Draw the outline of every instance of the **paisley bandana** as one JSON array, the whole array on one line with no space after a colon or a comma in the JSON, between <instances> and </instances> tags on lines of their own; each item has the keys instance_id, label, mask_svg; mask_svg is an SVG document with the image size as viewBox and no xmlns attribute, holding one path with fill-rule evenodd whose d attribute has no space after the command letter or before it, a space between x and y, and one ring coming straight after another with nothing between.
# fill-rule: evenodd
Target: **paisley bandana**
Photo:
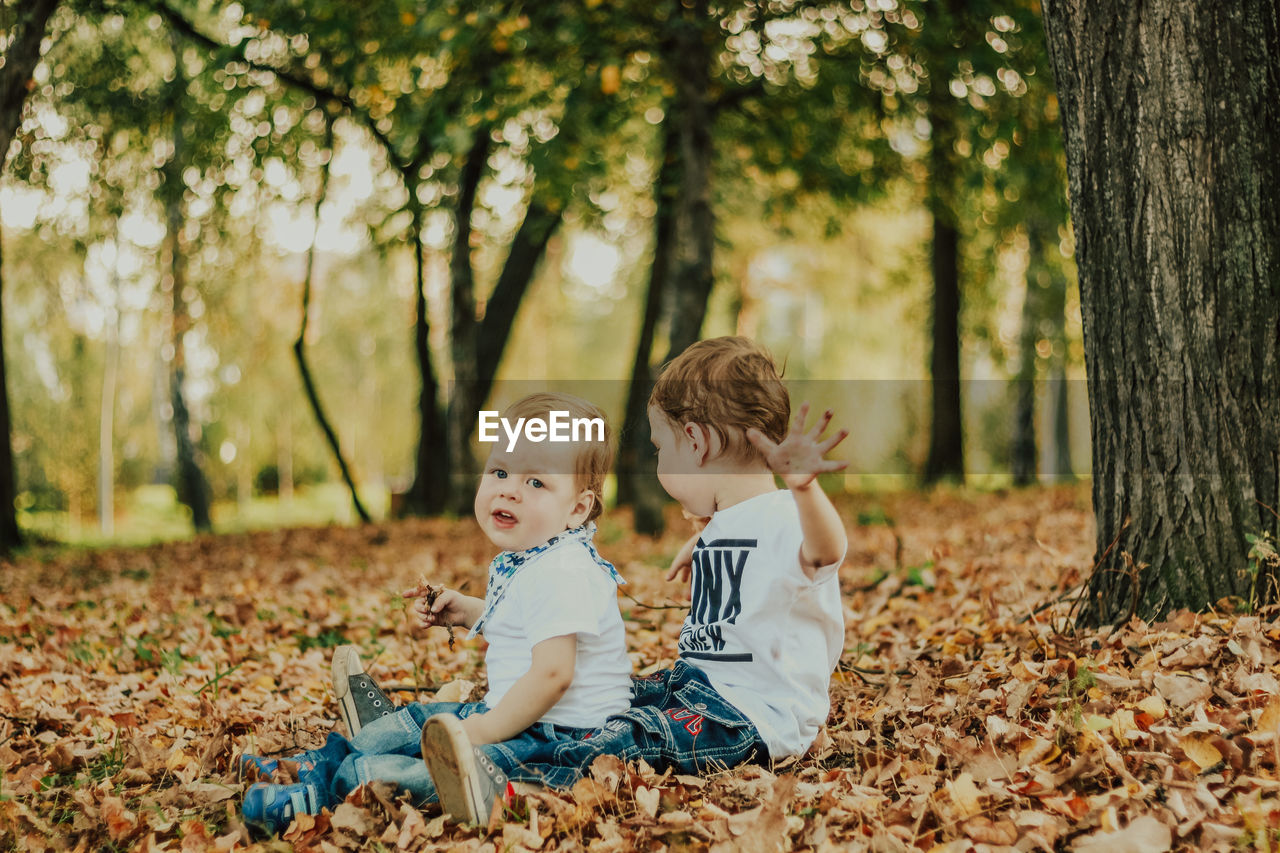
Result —
<instances>
[{"instance_id":1,"label":"paisley bandana","mask_svg":"<svg viewBox=\"0 0 1280 853\"><path fill-rule=\"evenodd\" d=\"M585 546L593 560L603 569L607 570L615 583L620 585L626 583L612 564L599 555L593 543L596 526L593 521L552 537L545 543L517 552L503 551L494 558L489 567L486 588L484 610L468 634L468 638L473 638L482 631L482 627L504 596L507 587L519 569L533 559L557 546L577 542Z\"/></svg>"}]
</instances>

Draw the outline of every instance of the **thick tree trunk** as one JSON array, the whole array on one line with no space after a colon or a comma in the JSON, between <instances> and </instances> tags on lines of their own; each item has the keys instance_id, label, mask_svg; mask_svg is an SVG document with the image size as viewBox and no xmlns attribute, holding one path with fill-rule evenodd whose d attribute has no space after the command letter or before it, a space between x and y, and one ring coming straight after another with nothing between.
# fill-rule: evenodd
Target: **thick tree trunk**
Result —
<instances>
[{"instance_id":1,"label":"thick tree trunk","mask_svg":"<svg viewBox=\"0 0 1280 853\"><path fill-rule=\"evenodd\" d=\"M313 210L315 221L312 241L308 250L302 293L299 331L293 346L293 350L303 387L314 417L324 436L351 496L353 506L362 522L369 523L372 519L360 499L354 477L342 451L338 437L324 408L315 385L306 356L305 347L310 315L310 308L314 282L315 262L320 225L321 209L327 194L334 143L333 122L327 118L324 150L328 154L321 168L320 185ZM281 478L284 472L278 468L278 474Z\"/></svg>"},{"instance_id":2,"label":"thick tree trunk","mask_svg":"<svg viewBox=\"0 0 1280 853\"><path fill-rule=\"evenodd\" d=\"M1276 601L1275 577L1248 572L1246 535L1280 529L1280 297L1280 17L1276 3L1230 2L1211 5L1160 0L1141 4L1055 0L1043 7L1051 57L1061 102L1080 280L1093 442L1093 495L1098 534L1098 564L1079 615L1082 625L1115 624L1133 614L1152 620L1177 607L1204 608L1226 595L1260 603Z\"/></svg>"},{"instance_id":3,"label":"thick tree trunk","mask_svg":"<svg viewBox=\"0 0 1280 853\"><path fill-rule=\"evenodd\" d=\"M711 86L712 51L704 36L705 21L710 13L705 0L677 6L667 59L677 82L667 121L673 123L679 152L678 186L674 203L674 237L671 247L669 293L671 315L667 354L662 363L669 362L700 338L714 279L713 269L715 224L712 202L712 171L715 151L712 131L713 115L708 96ZM656 536L663 532L662 505L666 499L657 489L641 487L635 496L634 525L638 533Z\"/></svg>"},{"instance_id":4,"label":"thick tree trunk","mask_svg":"<svg viewBox=\"0 0 1280 853\"><path fill-rule=\"evenodd\" d=\"M631 505L638 501L645 481L656 479L655 458L650 438L647 414L647 403L653 385L652 364L653 342L670 276L672 246L675 240L675 200L679 185L679 140L670 123L665 123L662 130L663 147L654 189L655 206L653 258L622 424L620 429L619 452L616 468L618 505Z\"/></svg>"},{"instance_id":5,"label":"thick tree trunk","mask_svg":"<svg viewBox=\"0 0 1280 853\"><path fill-rule=\"evenodd\" d=\"M964 475L959 319L960 311L960 236L957 217L960 185L959 166L956 153L958 104L948 87L958 60L954 40L962 37L957 30L966 19L954 0L936 4L923 34L939 43L929 52L937 58L929 69L928 118L930 124L929 171L926 205L932 221L931 270L933 289L930 322L930 360L931 406L930 446L921 477L926 486L945 480L963 483Z\"/></svg>"},{"instance_id":6,"label":"thick tree trunk","mask_svg":"<svg viewBox=\"0 0 1280 853\"><path fill-rule=\"evenodd\" d=\"M690 9L680 5L680 19L673 24L672 53L668 58L677 85L669 119L675 123L680 154L679 185L675 206L676 233L672 254L672 315L667 362L699 339L713 283L714 215L711 200L713 155L712 116L707 94L711 87L711 52L703 37L704 23L708 14L706 0L696 0Z\"/></svg>"}]
</instances>

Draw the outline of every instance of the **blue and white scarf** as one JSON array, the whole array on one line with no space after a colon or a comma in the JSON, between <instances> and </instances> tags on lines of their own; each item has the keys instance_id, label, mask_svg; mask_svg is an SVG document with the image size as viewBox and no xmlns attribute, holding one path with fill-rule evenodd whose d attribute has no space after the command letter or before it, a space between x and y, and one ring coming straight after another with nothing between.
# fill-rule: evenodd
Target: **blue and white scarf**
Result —
<instances>
[{"instance_id":1,"label":"blue and white scarf","mask_svg":"<svg viewBox=\"0 0 1280 853\"><path fill-rule=\"evenodd\" d=\"M593 521L552 537L544 543L518 552L503 551L492 560L488 572L483 612L468 634L468 638L473 638L477 635L503 597L508 586L519 569L534 558L558 545L579 542L585 546L593 560L602 568L607 570L616 584L626 584L624 580L612 564L599 555L593 543L596 526Z\"/></svg>"}]
</instances>

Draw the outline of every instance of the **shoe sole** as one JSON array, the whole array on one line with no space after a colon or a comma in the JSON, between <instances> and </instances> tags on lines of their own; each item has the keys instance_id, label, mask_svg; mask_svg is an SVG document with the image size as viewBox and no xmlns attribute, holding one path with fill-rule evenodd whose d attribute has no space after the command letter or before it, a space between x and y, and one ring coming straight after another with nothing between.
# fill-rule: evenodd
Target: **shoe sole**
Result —
<instances>
[{"instance_id":1,"label":"shoe sole","mask_svg":"<svg viewBox=\"0 0 1280 853\"><path fill-rule=\"evenodd\" d=\"M427 720L424 726L421 740L422 756L435 787L442 809L456 820L473 824L488 823L489 814L481 815L478 775L472 746L458 718L451 715L435 715Z\"/></svg>"},{"instance_id":2,"label":"shoe sole","mask_svg":"<svg viewBox=\"0 0 1280 853\"><path fill-rule=\"evenodd\" d=\"M360 721L354 698L350 690L349 677L365 672L356 647L352 645L343 645L337 647L334 651L331 663L332 685L338 701L340 713L351 737L356 736L362 727Z\"/></svg>"}]
</instances>

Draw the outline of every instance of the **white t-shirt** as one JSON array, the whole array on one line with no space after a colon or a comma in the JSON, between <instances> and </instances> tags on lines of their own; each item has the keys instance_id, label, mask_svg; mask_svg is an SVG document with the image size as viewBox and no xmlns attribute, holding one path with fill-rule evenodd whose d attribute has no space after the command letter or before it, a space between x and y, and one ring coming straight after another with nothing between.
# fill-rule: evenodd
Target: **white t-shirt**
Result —
<instances>
[{"instance_id":1,"label":"white t-shirt","mask_svg":"<svg viewBox=\"0 0 1280 853\"><path fill-rule=\"evenodd\" d=\"M489 644L485 657L489 689L483 701L494 709L513 684L531 668L533 646L549 638L577 634L576 656L572 684L564 695L540 721L578 728L599 728L609 715L620 713L629 706L631 691L631 663L626 651L626 637L617 601L617 585L607 570L596 563L582 544L569 539L536 556L518 569L481 631Z\"/></svg>"},{"instance_id":2,"label":"white t-shirt","mask_svg":"<svg viewBox=\"0 0 1280 853\"><path fill-rule=\"evenodd\" d=\"M842 559L818 570L813 581L805 576L799 559L803 535L793 494L785 489L763 494L714 513L694 548L690 611L683 625L678 646L680 658L702 670L719 693L753 722L773 759L804 754L830 712L829 681L844 648L843 610L837 574Z\"/></svg>"}]
</instances>

